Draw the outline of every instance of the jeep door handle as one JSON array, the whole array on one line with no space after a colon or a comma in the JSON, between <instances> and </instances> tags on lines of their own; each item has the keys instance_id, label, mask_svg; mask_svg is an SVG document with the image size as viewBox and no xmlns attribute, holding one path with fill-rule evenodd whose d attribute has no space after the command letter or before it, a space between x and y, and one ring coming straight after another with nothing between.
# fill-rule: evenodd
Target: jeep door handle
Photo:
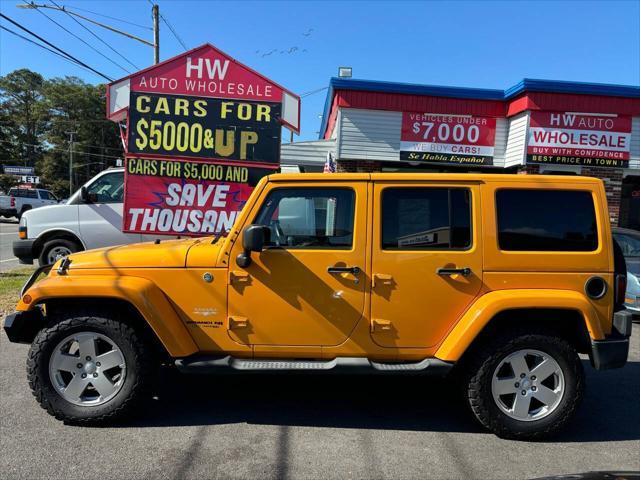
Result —
<instances>
[{"instance_id":1,"label":"jeep door handle","mask_svg":"<svg viewBox=\"0 0 640 480\"><path fill-rule=\"evenodd\" d=\"M331 266L327 268L327 272L333 274L346 273L350 273L356 276L361 272L360 268L356 266L352 267L343 267Z\"/></svg>"},{"instance_id":2,"label":"jeep door handle","mask_svg":"<svg viewBox=\"0 0 640 480\"><path fill-rule=\"evenodd\" d=\"M473 271L468 267L463 268L440 268L437 270L437 274L442 276L461 275L465 277L469 276Z\"/></svg>"}]
</instances>

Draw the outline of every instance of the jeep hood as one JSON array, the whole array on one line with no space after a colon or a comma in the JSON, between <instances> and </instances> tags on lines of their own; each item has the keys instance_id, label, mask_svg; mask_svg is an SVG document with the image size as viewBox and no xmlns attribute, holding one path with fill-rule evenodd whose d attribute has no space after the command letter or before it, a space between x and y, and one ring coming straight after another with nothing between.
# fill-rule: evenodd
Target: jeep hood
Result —
<instances>
[{"instance_id":1,"label":"jeep hood","mask_svg":"<svg viewBox=\"0 0 640 480\"><path fill-rule=\"evenodd\" d=\"M179 240L165 240L158 243L154 242L149 242L96 249L74 254L69 257L71 261L70 270L79 269L139 268L174 268L185 267L187 254L190 248L199 243L202 239L183 239Z\"/></svg>"}]
</instances>

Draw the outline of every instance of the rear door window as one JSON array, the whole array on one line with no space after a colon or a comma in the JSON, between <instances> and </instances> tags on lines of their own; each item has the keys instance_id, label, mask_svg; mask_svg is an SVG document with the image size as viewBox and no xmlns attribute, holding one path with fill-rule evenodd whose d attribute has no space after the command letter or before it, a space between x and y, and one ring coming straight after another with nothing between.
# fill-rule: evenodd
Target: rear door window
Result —
<instances>
[{"instance_id":1,"label":"rear door window","mask_svg":"<svg viewBox=\"0 0 640 480\"><path fill-rule=\"evenodd\" d=\"M23 188L19 188L17 189L12 189L9 191L9 195L14 197L21 198L38 198L36 190Z\"/></svg>"},{"instance_id":2,"label":"rear door window","mask_svg":"<svg viewBox=\"0 0 640 480\"><path fill-rule=\"evenodd\" d=\"M417 188L386 188L382 194L382 249L409 250L464 249L471 247L471 198L469 189L459 188L446 188L421 187Z\"/></svg>"},{"instance_id":3,"label":"rear door window","mask_svg":"<svg viewBox=\"0 0 640 480\"><path fill-rule=\"evenodd\" d=\"M583 252L596 250L598 246L598 234L594 203L591 192L574 190L514 189L500 189L496 193L498 239L499 249L506 251L570 251Z\"/></svg>"}]
</instances>

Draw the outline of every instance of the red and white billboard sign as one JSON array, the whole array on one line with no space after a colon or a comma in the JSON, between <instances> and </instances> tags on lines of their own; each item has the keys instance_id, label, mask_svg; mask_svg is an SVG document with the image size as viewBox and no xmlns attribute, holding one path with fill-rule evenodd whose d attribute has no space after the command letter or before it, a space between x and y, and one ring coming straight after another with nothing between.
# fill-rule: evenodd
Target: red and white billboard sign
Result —
<instances>
[{"instance_id":1,"label":"red and white billboard sign","mask_svg":"<svg viewBox=\"0 0 640 480\"><path fill-rule=\"evenodd\" d=\"M605 167L627 167L630 155L630 147L632 122L630 116L624 116L558 112L532 111L530 117L527 152L527 161L534 163L565 164Z\"/></svg>"},{"instance_id":2,"label":"red and white billboard sign","mask_svg":"<svg viewBox=\"0 0 640 480\"><path fill-rule=\"evenodd\" d=\"M126 157L123 231L132 233L178 235L205 235L225 232L229 230L258 180L279 168L281 125L299 133L300 98L269 79L210 45L206 44L109 84L107 92L107 117L114 121L127 121L126 135L123 139Z\"/></svg>"},{"instance_id":3,"label":"red and white billboard sign","mask_svg":"<svg viewBox=\"0 0 640 480\"><path fill-rule=\"evenodd\" d=\"M413 161L421 161L433 163L448 163L482 165L491 165L493 161L495 143L496 119L491 117L403 112L402 123L400 154L402 160Z\"/></svg>"},{"instance_id":4,"label":"red and white billboard sign","mask_svg":"<svg viewBox=\"0 0 640 480\"><path fill-rule=\"evenodd\" d=\"M299 132L300 98L286 89L209 44L205 44L190 51L111 83L108 90L107 115L112 120L122 120L126 115L126 110L129 106L129 92L134 92L245 100L275 103L282 103L281 123L295 132Z\"/></svg>"},{"instance_id":5,"label":"red and white billboard sign","mask_svg":"<svg viewBox=\"0 0 640 480\"><path fill-rule=\"evenodd\" d=\"M140 158L128 158L126 162L125 177L126 190L123 217L125 232L148 234L199 236L225 233L230 229L259 179L274 171L269 169L207 163L195 161Z\"/></svg>"},{"instance_id":6,"label":"red and white billboard sign","mask_svg":"<svg viewBox=\"0 0 640 480\"><path fill-rule=\"evenodd\" d=\"M282 89L278 87L272 82L240 64L215 49L206 49L183 57L179 57L149 70L140 72L131 78L131 91L139 92L162 93L181 95L191 95L203 97L241 99L274 102L280 102L282 98Z\"/></svg>"}]
</instances>

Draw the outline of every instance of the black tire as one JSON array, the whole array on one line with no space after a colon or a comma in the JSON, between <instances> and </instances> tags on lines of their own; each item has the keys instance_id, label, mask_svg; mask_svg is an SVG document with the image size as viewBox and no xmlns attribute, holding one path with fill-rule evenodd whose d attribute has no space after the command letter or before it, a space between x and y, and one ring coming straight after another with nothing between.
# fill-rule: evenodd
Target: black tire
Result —
<instances>
[{"instance_id":1,"label":"black tire","mask_svg":"<svg viewBox=\"0 0 640 480\"><path fill-rule=\"evenodd\" d=\"M82 250L82 247L77 243L71 240L63 238L54 238L47 241L43 246L40 252L38 259L40 265L46 265L51 263L48 258L51 251L56 248L60 248L68 250L71 254Z\"/></svg>"},{"instance_id":2,"label":"black tire","mask_svg":"<svg viewBox=\"0 0 640 480\"><path fill-rule=\"evenodd\" d=\"M123 419L132 413L139 404L149 396L155 364L154 356L151 347L136 330L124 323L115 319L116 315L111 313L86 316L78 316L57 319L53 324L39 332L32 344L28 355L27 366L28 380L33 393L38 402L50 415L69 424L90 425L99 425ZM91 406L77 405L66 400L55 388L49 375L49 362L56 346L68 336L80 332L93 332L106 336L118 346L126 363L126 372L122 385L113 398L100 405Z\"/></svg>"},{"instance_id":3,"label":"black tire","mask_svg":"<svg viewBox=\"0 0 640 480\"><path fill-rule=\"evenodd\" d=\"M552 436L565 427L574 415L583 398L585 381L582 364L574 347L564 339L549 332L527 329L501 333L486 339L476 346L464 360L461 366L460 379L467 404L476 418L483 426L502 438L526 440L536 440ZM550 414L537 420L521 421L510 417L499 408L492 394L492 381L494 373L500 362L513 352L528 349L541 351L555 360L562 370L565 387L563 396L556 408Z\"/></svg>"}]
</instances>

